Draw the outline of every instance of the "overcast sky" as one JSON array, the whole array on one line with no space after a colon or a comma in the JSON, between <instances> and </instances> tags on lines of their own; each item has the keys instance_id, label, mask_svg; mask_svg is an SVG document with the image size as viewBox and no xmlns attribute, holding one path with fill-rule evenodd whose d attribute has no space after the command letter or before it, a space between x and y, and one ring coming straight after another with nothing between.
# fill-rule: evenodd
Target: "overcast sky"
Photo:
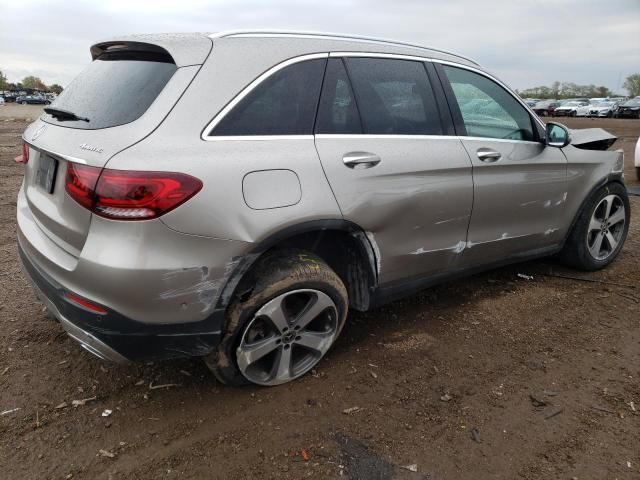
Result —
<instances>
[{"instance_id":1,"label":"overcast sky","mask_svg":"<svg viewBox=\"0 0 640 480\"><path fill-rule=\"evenodd\" d=\"M122 34L166 32L209 32L241 28L269 28L340 32L374 36L414 42L450 50L475 59L513 87L520 89L540 85L549 85L555 80L586 84L604 85L618 92L627 75L640 72L640 0L317 0L310 2L303 0L248 0L235 2L228 0L105 0L0 0L0 68L13 83L29 75L39 76L47 84L58 83L64 86L90 61L89 46L100 40Z\"/></svg>"}]
</instances>

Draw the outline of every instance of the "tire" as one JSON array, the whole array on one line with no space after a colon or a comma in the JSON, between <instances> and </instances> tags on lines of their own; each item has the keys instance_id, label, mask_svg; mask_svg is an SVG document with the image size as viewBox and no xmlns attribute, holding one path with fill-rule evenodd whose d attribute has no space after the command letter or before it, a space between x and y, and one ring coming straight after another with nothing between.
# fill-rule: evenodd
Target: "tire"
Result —
<instances>
[{"instance_id":1,"label":"tire","mask_svg":"<svg viewBox=\"0 0 640 480\"><path fill-rule=\"evenodd\" d=\"M25 101L24 101L20 104L25 105L29 104Z\"/></svg>"},{"instance_id":2,"label":"tire","mask_svg":"<svg viewBox=\"0 0 640 480\"><path fill-rule=\"evenodd\" d=\"M571 113L570 111L570 115L571 117L575 117L577 116L577 112L573 111Z\"/></svg>"},{"instance_id":3,"label":"tire","mask_svg":"<svg viewBox=\"0 0 640 480\"><path fill-rule=\"evenodd\" d=\"M345 323L348 307L347 291L339 276L320 258L308 251L288 249L267 254L243 279L236 290L241 295L235 295L228 308L221 342L213 352L204 358L206 364L219 381L227 385L236 386L251 384L274 386L299 378L316 366L338 337ZM274 305L282 305L284 317L288 319L277 328L270 315L276 318ZM264 345L269 353L265 354L258 360L250 360L249 352L256 350L256 345ZM318 350L308 349L301 344L311 338L314 342L322 338L322 346ZM302 327L294 321L305 317L314 318ZM287 363L281 360L290 357L288 375L279 367ZM307 316L303 312L314 312Z\"/></svg>"},{"instance_id":4,"label":"tire","mask_svg":"<svg viewBox=\"0 0 640 480\"><path fill-rule=\"evenodd\" d=\"M592 271L604 268L614 260L624 245L629 228L630 212L628 195L625 187L618 183L609 183L595 192L585 203L560 254L560 258L565 264L581 270ZM609 217L605 214L607 206L611 201L612 205ZM623 212L615 215L621 207L625 208ZM616 241L613 248L609 237ZM600 223L601 227L593 228L594 224ZM601 235L600 243L597 243ZM607 225L608 221L613 223ZM593 254L599 252L598 256Z\"/></svg>"}]
</instances>

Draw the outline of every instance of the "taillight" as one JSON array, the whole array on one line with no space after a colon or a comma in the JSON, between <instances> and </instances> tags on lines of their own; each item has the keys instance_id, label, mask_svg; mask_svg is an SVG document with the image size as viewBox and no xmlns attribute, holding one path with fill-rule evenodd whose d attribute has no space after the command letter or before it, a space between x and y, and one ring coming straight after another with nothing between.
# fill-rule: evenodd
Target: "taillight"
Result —
<instances>
[{"instance_id":1,"label":"taillight","mask_svg":"<svg viewBox=\"0 0 640 480\"><path fill-rule=\"evenodd\" d=\"M26 164L29 160L29 148L28 144L23 142L22 147L22 155L19 156L14 159L17 163L21 163Z\"/></svg>"},{"instance_id":2,"label":"taillight","mask_svg":"<svg viewBox=\"0 0 640 480\"><path fill-rule=\"evenodd\" d=\"M66 191L73 199L86 208L103 217L120 220L143 220L156 218L179 206L197 193L202 187L202 181L189 175L178 173L113 170L68 163L66 182Z\"/></svg>"},{"instance_id":3,"label":"taillight","mask_svg":"<svg viewBox=\"0 0 640 480\"><path fill-rule=\"evenodd\" d=\"M78 203L88 209L92 209L94 200L94 192L96 183L101 171L101 168L85 166L68 162L65 186L67 193Z\"/></svg>"}]
</instances>

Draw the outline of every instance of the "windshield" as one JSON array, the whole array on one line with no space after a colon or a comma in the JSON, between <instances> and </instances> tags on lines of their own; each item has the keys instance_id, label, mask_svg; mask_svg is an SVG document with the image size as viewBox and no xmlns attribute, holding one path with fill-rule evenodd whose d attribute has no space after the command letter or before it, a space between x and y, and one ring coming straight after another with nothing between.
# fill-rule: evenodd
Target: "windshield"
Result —
<instances>
[{"instance_id":1,"label":"windshield","mask_svg":"<svg viewBox=\"0 0 640 480\"><path fill-rule=\"evenodd\" d=\"M633 99L628 101L623 105L626 106L640 106L640 99Z\"/></svg>"},{"instance_id":2,"label":"windshield","mask_svg":"<svg viewBox=\"0 0 640 480\"><path fill-rule=\"evenodd\" d=\"M88 121L66 119L45 113L42 117L44 121L62 126L81 129L98 129L112 127L129 123L139 118L150 106L168 82L177 68L168 54L145 52L107 52L96 59L82 72L73 81L57 98L52 104L51 108L71 112L78 117L87 118Z\"/></svg>"}]
</instances>

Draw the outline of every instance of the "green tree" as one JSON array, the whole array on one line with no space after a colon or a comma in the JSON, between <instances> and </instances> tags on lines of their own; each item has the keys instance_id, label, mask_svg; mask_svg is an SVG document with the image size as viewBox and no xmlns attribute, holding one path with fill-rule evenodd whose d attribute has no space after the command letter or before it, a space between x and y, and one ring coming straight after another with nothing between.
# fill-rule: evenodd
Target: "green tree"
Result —
<instances>
[{"instance_id":1,"label":"green tree","mask_svg":"<svg viewBox=\"0 0 640 480\"><path fill-rule=\"evenodd\" d=\"M7 90L8 88L8 84L6 75L0 70L0 90Z\"/></svg>"},{"instance_id":2,"label":"green tree","mask_svg":"<svg viewBox=\"0 0 640 480\"><path fill-rule=\"evenodd\" d=\"M22 80L22 84L24 88L40 90L46 90L46 86L39 77L31 76L27 76Z\"/></svg>"},{"instance_id":3,"label":"green tree","mask_svg":"<svg viewBox=\"0 0 640 480\"><path fill-rule=\"evenodd\" d=\"M626 78L623 87L628 91L630 96L634 97L636 96L640 96L640 74L632 74Z\"/></svg>"},{"instance_id":4,"label":"green tree","mask_svg":"<svg viewBox=\"0 0 640 480\"><path fill-rule=\"evenodd\" d=\"M64 88L57 84L53 84L48 87L48 91L54 93L59 94L61 93L63 89Z\"/></svg>"}]
</instances>

